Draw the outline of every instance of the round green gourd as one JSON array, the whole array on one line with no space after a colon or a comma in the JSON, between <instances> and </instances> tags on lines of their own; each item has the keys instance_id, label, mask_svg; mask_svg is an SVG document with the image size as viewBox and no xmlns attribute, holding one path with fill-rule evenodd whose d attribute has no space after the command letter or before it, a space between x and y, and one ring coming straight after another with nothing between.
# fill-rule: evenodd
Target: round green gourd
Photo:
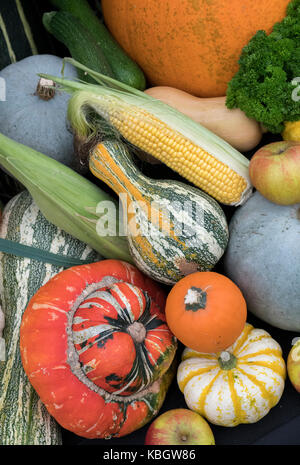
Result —
<instances>
[{"instance_id":1,"label":"round green gourd","mask_svg":"<svg viewBox=\"0 0 300 465\"><path fill-rule=\"evenodd\" d=\"M69 96L59 91L55 91L55 95L47 101L36 94L39 78L38 73L45 73L57 76L61 74L63 63L62 59L52 55L34 55L12 64L3 69L0 73L0 85L5 85L6 101L0 100L0 132L14 140L30 147L55 159L69 166L73 166L73 136L67 124L67 119L66 115ZM67 63L64 70L64 75L69 78L77 78L76 69Z\"/></svg>"},{"instance_id":2,"label":"round green gourd","mask_svg":"<svg viewBox=\"0 0 300 465\"><path fill-rule=\"evenodd\" d=\"M230 238L226 253L224 257L225 272L239 287L243 293L247 303L248 310L265 322L284 330L300 331L300 289L299 285L300 279L300 250L299 246L300 230L300 204L289 206L281 206L270 202L256 192L247 202L234 213L229 226Z\"/></svg>"}]
</instances>

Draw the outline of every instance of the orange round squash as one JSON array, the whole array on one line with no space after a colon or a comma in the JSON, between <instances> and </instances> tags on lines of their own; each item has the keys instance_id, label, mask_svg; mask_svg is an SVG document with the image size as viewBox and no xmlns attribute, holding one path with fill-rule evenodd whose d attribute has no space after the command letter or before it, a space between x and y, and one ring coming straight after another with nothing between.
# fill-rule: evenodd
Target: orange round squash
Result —
<instances>
[{"instance_id":1,"label":"orange round squash","mask_svg":"<svg viewBox=\"0 0 300 465\"><path fill-rule=\"evenodd\" d=\"M166 319L168 326L177 339L190 349L200 352L211 353L216 353L224 350L231 346L240 335L246 323L247 313L246 302L239 288L227 277L215 272L196 272L185 277L176 283L168 295L165 309Z\"/></svg>"},{"instance_id":2,"label":"orange round squash","mask_svg":"<svg viewBox=\"0 0 300 465\"><path fill-rule=\"evenodd\" d=\"M229 82L238 69L238 60L243 48L258 30L263 29L270 32L274 24L283 19L289 0L215 0L102 0L102 8L105 21L111 33L124 49L142 68L151 85L169 86L177 88L201 97L211 97L224 96Z\"/></svg>"}]
</instances>

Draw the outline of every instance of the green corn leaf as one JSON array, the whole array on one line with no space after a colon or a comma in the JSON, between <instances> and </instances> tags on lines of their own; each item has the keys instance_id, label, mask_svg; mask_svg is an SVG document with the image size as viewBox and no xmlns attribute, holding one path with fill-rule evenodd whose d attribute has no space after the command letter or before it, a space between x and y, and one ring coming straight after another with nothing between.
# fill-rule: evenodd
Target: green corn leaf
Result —
<instances>
[{"instance_id":1,"label":"green corn leaf","mask_svg":"<svg viewBox=\"0 0 300 465\"><path fill-rule=\"evenodd\" d=\"M119 206L113 198L91 182L70 168L55 160L28 147L14 141L0 134L0 165L26 187L47 220L69 234L87 244L106 258L118 259L133 263L129 250L126 237L118 235L119 221ZM101 214L97 214L99 203L105 201L115 206L104 215L109 227L113 225L117 226L106 236L97 235L96 225L100 218Z\"/></svg>"}]
</instances>

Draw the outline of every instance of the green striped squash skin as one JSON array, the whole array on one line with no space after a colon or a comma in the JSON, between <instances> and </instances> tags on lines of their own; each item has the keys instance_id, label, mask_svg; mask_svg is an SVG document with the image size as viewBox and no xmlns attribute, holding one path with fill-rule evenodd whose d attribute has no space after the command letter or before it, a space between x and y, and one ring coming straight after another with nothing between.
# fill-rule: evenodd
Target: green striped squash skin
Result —
<instances>
[{"instance_id":1,"label":"green striped squash skin","mask_svg":"<svg viewBox=\"0 0 300 465\"><path fill-rule=\"evenodd\" d=\"M6 362L0 362L0 445L58 445L62 443L61 436L61 429L49 414L32 387L24 372L20 357L19 338L19 330L23 313L30 299L40 287L64 268L26 258L0 253L0 286L1 304L5 317L5 326L3 336L6 343ZM99 256L89 247L60 230L46 220L41 213L28 192L24 191L11 199L4 210L0 228L0 237L5 238L52 252L76 258L93 261L100 260Z\"/></svg>"},{"instance_id":2,"label":"green striped squash skin","mask_svg":"<svg viewBox=\"0 0 300 465\"><path fill-rule=\"evenodd\" d=\"M199 189L184 183L172 180L153 180L143 175L134 164L126 146L120 143L110 141L106 141L94 149L90 157L90 168L93 174L105 182L118 194L124 194L120 198L124 211L128 211L128 219L127 235L130 252L137 267L143 272L152 278L160 282L172 285L191 272L211 270L221 258L227 246L228 240L228 227L225 215L219 204L211 197ZM157 222L157 216L153 205L158 207L157 212L162 212L166 224L171 226L167 229ZM132 203L137 201L138 209L133 208Z\"/></svg>"}]
</instances>

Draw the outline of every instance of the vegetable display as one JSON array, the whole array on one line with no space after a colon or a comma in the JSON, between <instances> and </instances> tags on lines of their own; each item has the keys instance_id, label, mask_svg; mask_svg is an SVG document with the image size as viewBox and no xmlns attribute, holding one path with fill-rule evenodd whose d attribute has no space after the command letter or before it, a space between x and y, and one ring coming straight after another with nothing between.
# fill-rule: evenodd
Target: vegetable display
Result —
<instances>
[{"instance_id":1,"label":"vegetable display","mask_svg":"<svg viewBox=\"0 0 300 465\"><path fill-rule=\"evenodd\" d=\"M259 30L244 48L239 61L239 70L228 85L226 105L230 108L240 108L249 117L261 123L269 132L280 133L284 130L284 123L300 120L300 108L297 96L297 81L293 82L299 75L300 58L299 54L300 42L300 0L292 0L288 6L286 17L280 22L274 25L272 32L268 34L265 30Z\"/></svg>"},{"instance_id":2,"label":"vegetable display","mask_svg":"<svg viewBox=\"0 0 300 465\"><path fill-rule=\"evenodd\" d=\"M259 124L255 120L247 118L245 114L239 109L235 109L229 110L226 106L226 97L204 98L198 98L181 90L169 87L158 86L144 90L149 95L158 99L182 112L220 137L239 151L243 152L251 150L257 146L261 140L262 136L262 130Z\"/></svg>"},{"instance_id":3,"label":"vegetable display","mask_svg":"<svg viewBox=\"0 0 300 465\"><path fill-rule=\"evenodd\" d=\"M2 0L0 8L0 445L110 445L142 443L148 446L185 446L182 451L167 450L168 458L152 447L148 458L195 459L196 451L188 446L236 443L254 444L299 442L294 422L300 411L296 401L300 391L300 76L300 0L212 0L52 0L42 6L37 0ZM128 455L110 450L102 458L120 460ZM129 455L135 461L139 453Z\"/></svg>"},{"instance_id":4,"label":"vegetable display","mask_svg":"<svg viewBox=\"0 0 300 465\"><path fill-rule=\"evenodd\" d=\"M118 206L113 198L87 179L59 162L12 140L0 134L0 165L19 180L29 191L47 220L71 235L88 244L106 258L117 258L132 261L129 251L126 239L119 234L119 223ZM105 230L100 236L97 231L98 221ZM111 209L105 214L108 204ZM104 228L107 221L108 229Z\"/></svg>"},{"instance_id":5,"label":"vegetable display","mask_svg":"<svg viewBox=\"0 0 300 465\"><path fill-rule=\"evenodd\" d=\"M225 349L233 343L241 333L246 323L247 309L245 300L240 290L230 279L218 273L212 272L200 272L190 274L176 283L168 294L165 312L168 325L177 338L185 345L194 350L205 352L217 352Z\"/></svg>"},{"instance_id":6,"label":"vegetable display","mask_svg":"<svg viewBox=\"0 0 300 465\"><path fill-rule=\"evenodd\" d=\"M50 413L63 427L81 436L89 438L108 438L125 435L141 427L156 415L162 403L174 372L173 362L176 349L176 340L166 325L163 310L166 296L155 282L146 277L129 263L113 260L106 260L92 264L73 267L58 274L39 290L31 300L23 316L20 334L20 344L23 366L31 383Z\"/></svg>"},{"instance_id":7,"label":"vegetable display","mask_svg":"<svg viewBox=\"0 0 300 465\"><path fill-rule=\"evenodd\" d=\"M132 88L91 70L71 59L67 60L99 82L99 86L94 86L64 79L58 77L42 75L61 85L64 90L74 94L71 99L68 113L71 124L79 140L88 140L99 133L99 126L97 118L88 116L93 112L106 119L115 131L132 144L164 162L169 167L196 186L202 189L221 203L232 205L239 205L245 202L252 192L252 188L249 177L249 160L223 140L182 113L136 89Z\"/></svg>"},{"instance_id":8,"label":"vegetable display","mask_svg":"<svg viewBox=\"0 0 300 465\"><path fill-rule=\"evenodd\" d=\"M224 258L224 268L226 275L236 283L243 293L247 303L248 310L264 321L278 328L291 331L300 331L300 315L299 311L300 291L298 283L300 278L300 258L298 245L300 229L300 217L299 212L300 204L285 206L273 204L256 192L249 201L234 214L229 224L230 240Z\"/></svg>"},{"instance_id":9,"label":"vegetable display","mask_svg":"<svg viewBox=\"0 0 300 465\"><path fill-rule=\"evenodd\" d=\"M134 0L102 0L101 4L105 21L111 33L125 50L143 69L151 85L165 85L177 88L202 97L224 96L228 83L238 69L238 59L242 49L258 29L264 29L270 32L275 22L281 20L284 16L289 0L262 0L258 3L251 0L213 0L165 0L161 2L154 0L146 0L138 2Z\"/></svg>"},{"instance_id":10,"label":"vegetable display","mask_svg":"<svg viewBox=\"0 0 300 465\"><path fill-rule=\"evenodd\" d=\"M0 133L43 153L69 166L73 164L74 157L73 138L67 126L67 112L68 96L54 90L50 92L47 86L42 86L38 73L42 70L46 70L50 73L61 73L63 61L60 57L48 55L34 55L12 64L7 67L0 72L0 78L5 80L5 100L0 99ZM76 68L66 63L64 75L75 78L77 75Z\"/></svg>"},{"instance_id":11,"label":"vegetable display","mask_svg":"<svg viewBox=\"0 0 300 465\"><path fill-rule=\"evenodd\" d=\"M230 427L243 423L255 423L265 416L278 402L282 395L285 383L286 369L280 345L264 330L255 328L247 323L242 333L232 346L219 353L211 354L196 352L186 347L182 355L182 361L178 368L177 378L179 387L183 393L188 407L202 415L213 424Z\"/></svg>"},{"instance_id":12,"label":"vegetable display","mask_svg":"<svg viewBox=\"0 0 300 465\"><path fill-rule=\"evenodd\" d=\"M29 300L41 286L64 268L49 263L11 254L1 253L0 260L0 284L1 306L5 316L5 327L3 333L6 349L5 361L0 363L0 445L48 445L61 444L61 431L54 419L50 416L32 387L23 369L20 356L19 339L19 332L22 316ZM21 244L37 248L45 252L49 251L63 256L94 261L99 259L99 255L83 243L73 238L57 228L46 220L28 192L24 191L11 200L5 207L0 228L0 237Z\"/></svg>"},{"instance_id":13,"label":"vegetable display","mask_svg":"<svg viewBox=\"0 0 300 465\"><path fill-rule=\"evenodd\" d=\"M155 280L168 284L173 284L192 271L212 269L224 254L228 241L228 227L224 213L216 201L201 191L179 182L170 180L163 180L155 181L145 176L136 168L126 147L119 142L105 141L97 146L90 152L89 166L92 173L105 182L118 194L122 203L128 243L131 255L138 268Z\"/></svg>"}]
</instances>

